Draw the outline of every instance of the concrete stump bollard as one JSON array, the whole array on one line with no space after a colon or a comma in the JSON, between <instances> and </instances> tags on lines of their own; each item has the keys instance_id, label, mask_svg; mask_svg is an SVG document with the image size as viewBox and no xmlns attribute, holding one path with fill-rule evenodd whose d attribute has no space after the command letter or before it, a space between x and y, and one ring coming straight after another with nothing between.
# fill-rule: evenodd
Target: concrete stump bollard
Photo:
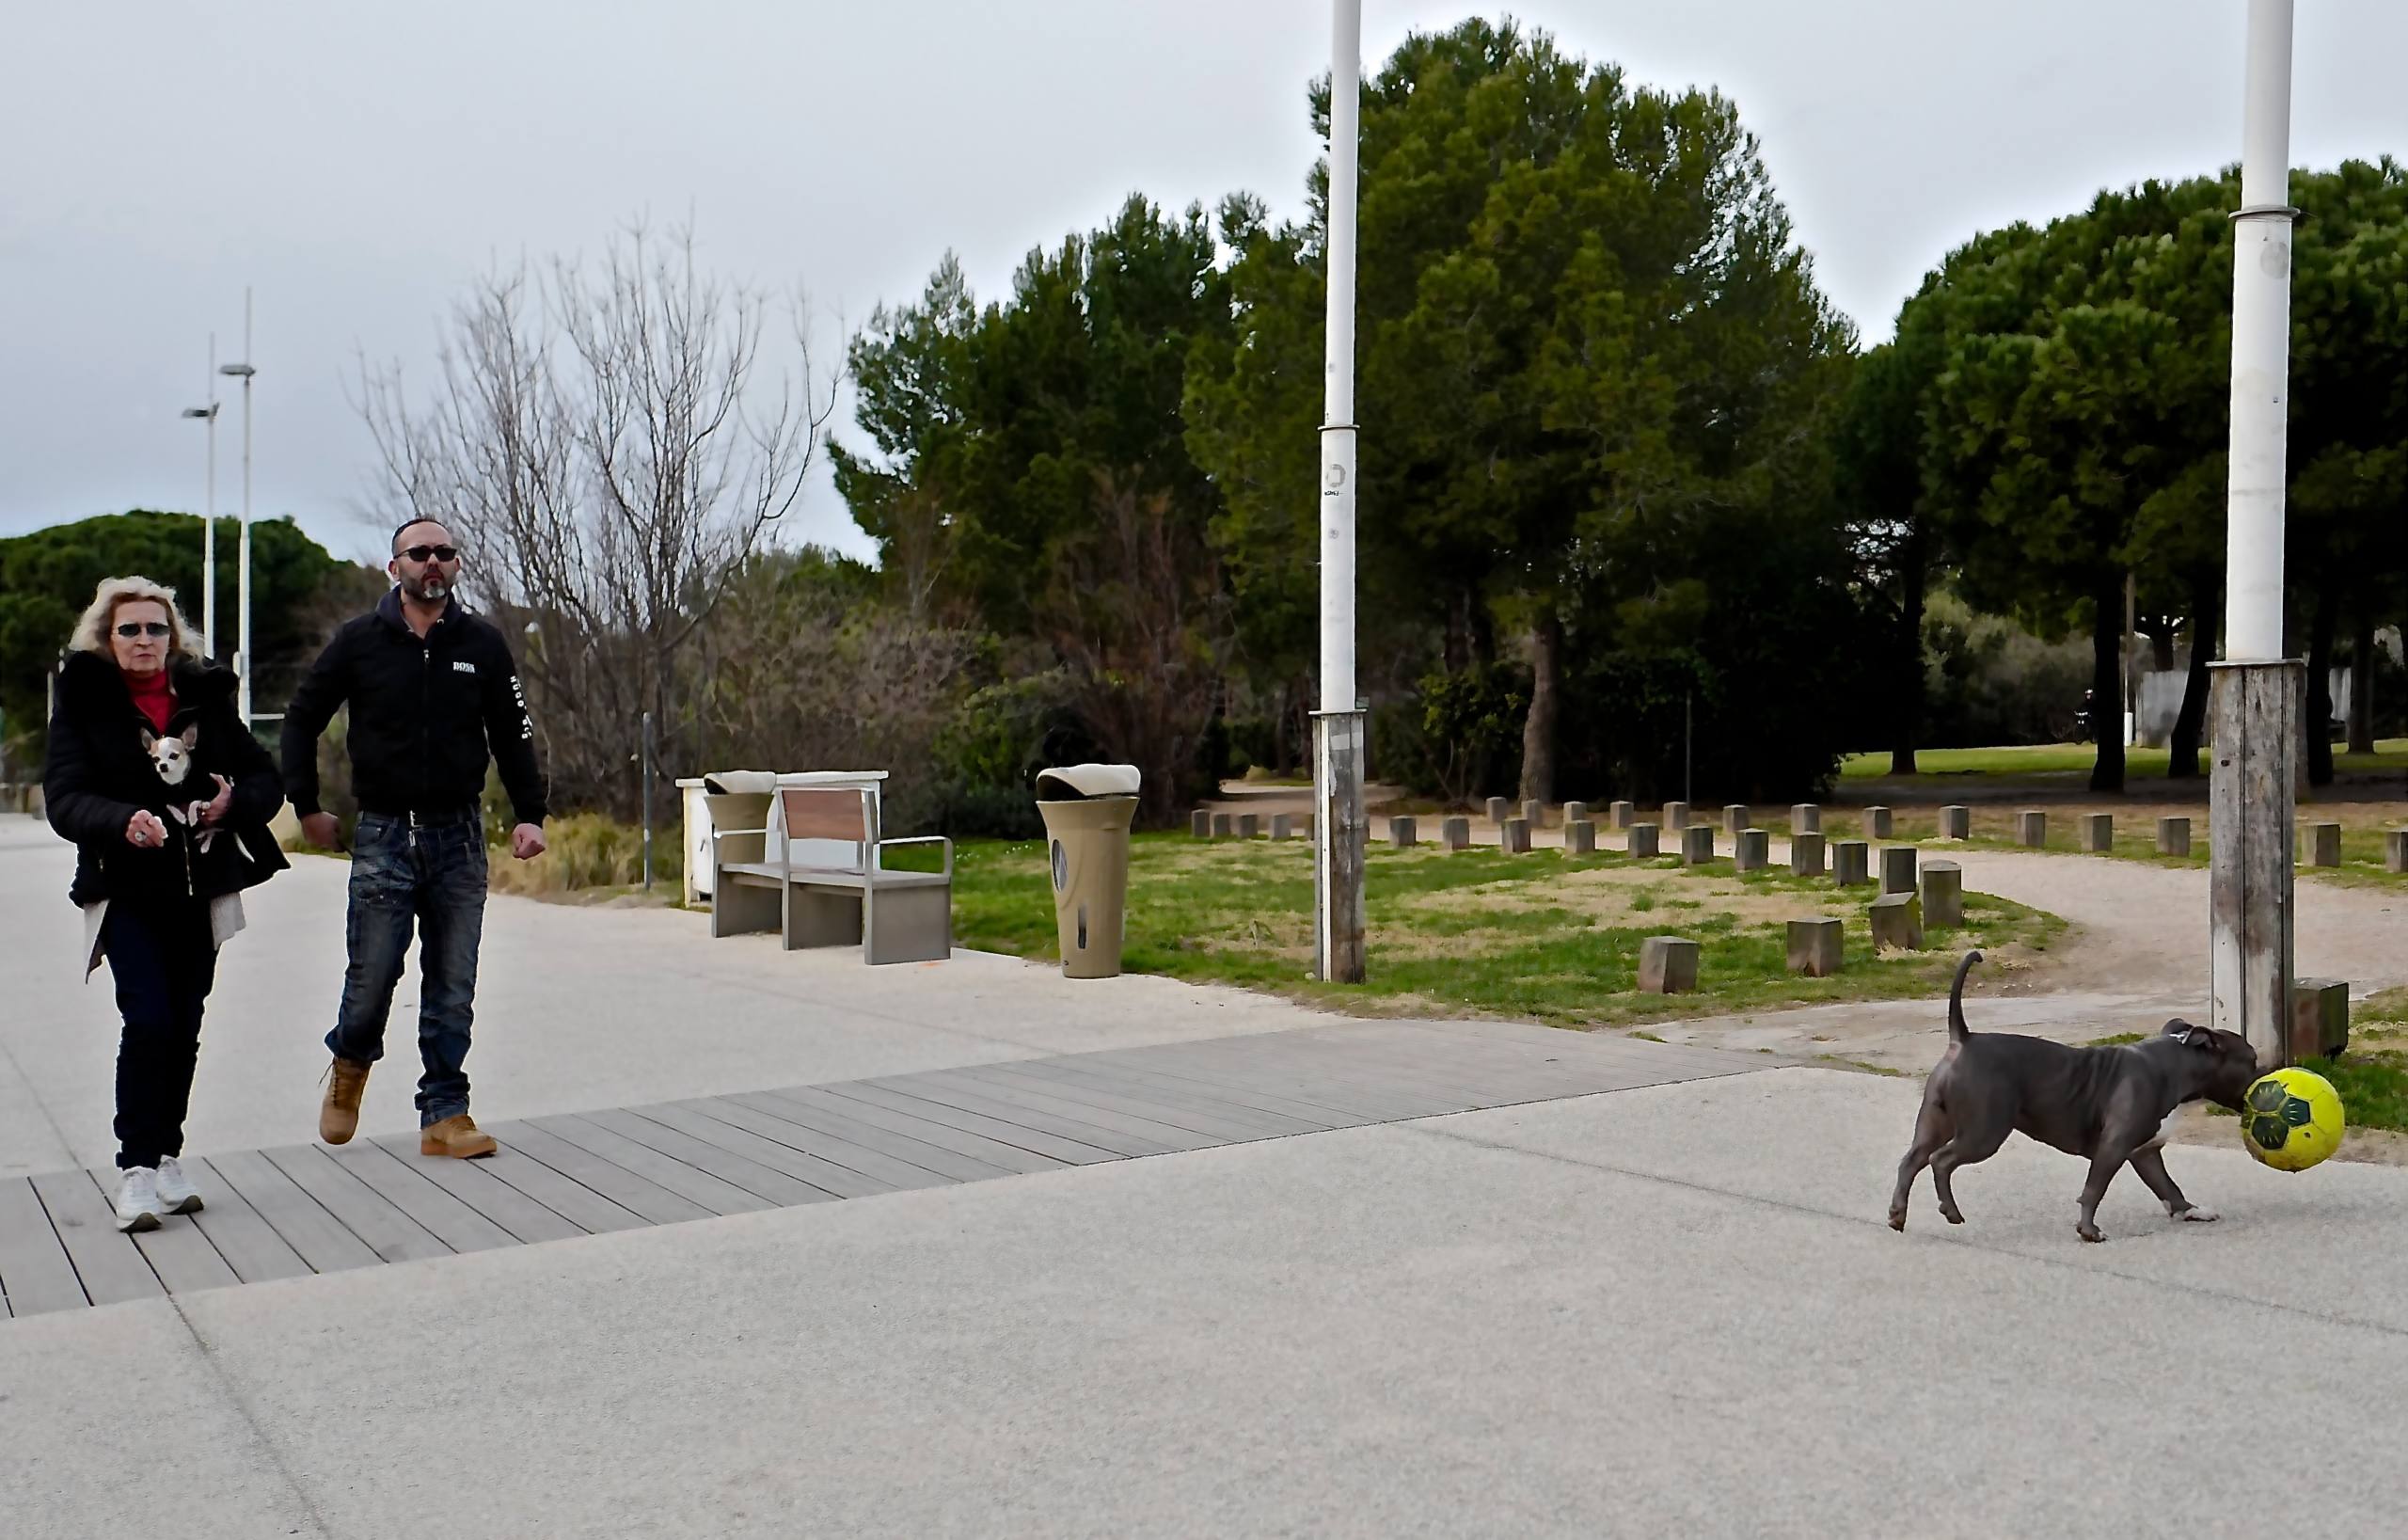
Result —
<instances>
[{"instance_id":1,"label":"concrete stump bollard","mask_svg":"<svg viewBox=\"0 0 2408 1540\"><path fill-rule=\"evenodd\" d=\"M1834 878L1840 885L1869 885L1872 881L1869 865L1870 847L1862 840L1841 840L1830 846Z\"/></svg>"},{"instance_id":2,"label":"concrete stump bollard","mask_svg":"<svg viewBox=\"0 0 2408 1540\"><path fill-rule=\"evenodd\" d=\"M1232 837L1234 831L1234 817L1227 813L1213 813L1211 819L1211 831L1213 838L1226 838Z\"/></svg>"},{"instance_id":3,"label":"concrete stump bollard","mask_svg":"<svg viewBox=\"0 0 2408 1540\"><path fill-rule=\"evenodd\" d=\"M1756 828L1742 828L1735 835L1734 849L1735 869L1743 872L1762 870L1768 865L1769 838L1767 831Z\"/></svg>"},{"instance_id":4,"label":"concrete stump bollard","mask_svg":"<svg viewBox=\"0 0 2408 1540\"><path fill-rule=\"evenodd\" d=\"M1867 840L1886 840L1893 837L1893 820L1892 809L1886 806L1874 805L1864 808L1862 818L1863 832Z\"/></svg>"},{"instance_id":5,"label":"concrete stump bollard","mask_svg":"<svg viewBox=\"0 0 2408 1540\"><path fill-rule=\"evenodd\" d=\"M1508 800L1502 797L1490 797L1485 800L1484 808L1489 821L1501 827L1509 813Z\"/></svg>"},{"instance_id":6,"label":"concrete stump bollard","mask_svg":"<svg viewBox=\"0 0 2408 1540\"><path fill-rule=\"evenodd\" d=\"M1527 819L1519 817L1509 817L1500 828L1500 849L1509 853L1529 853L1532 848L1530 826Z\"/></svg>"},{"instance_id":7,"label":"concrete stump bollard","mask_svg":"<svg viewBox=\"0 0 2408 1540\"><path fill-rule=\"evenodd\" d=\"M1941 838L1962 841L1970 839L1970 807L1959 804L1944 805L1941 811Z\"/></svg>"},{"instance_id":8,"label":"concrete stump bollard","mask_svg":"<svg viewBox=\"0 0 2408 1540\"><path fill-rule=\"evenodd\" d=\"M1269 836L1275 840L1286 840L1292 837L1293 830L1293 822L1292 816L1286 814L1275 814L1270 817Z\"/></svg>"},{"instance_id":9,"label":"concrete stump bollard","mask_svg":"<svg viewBox=\"0 0 2408 1540\"><path fill-rule=\"evenodd\" d=\"M1545 827L1545 803L1536 800L1527 800L1521 805L1521 816L1528 823L1534 832Z\"/></svg>"},{"instance_id":10,"label":"concrete stump bollard","mask_svg":"<svg viewBox=\"0 0 2408 1540\"><path fill-rule=\"evenodd\" d=\"M1937 861L1923 865L1920 874L1923 918L1926 926L1935 929L1956 929L1963 927L1962 883L1961 867L1956 862Z\"/></svg>"},{"instance_id":11,"label":"concrete stump bollard","mask_svg":"<svg viewBox=\"0 0 2408 1540\"><path fill-rule=\"evenodd\" d=\"M1565 822L1565 850L1572 855L1593 855L1596 851L1596 827L1593 821L1584 818Z\"/></svg>"},{"instance_id":12,"label":"concrete stump bollard","mask_svg":"<svg viewBox=\"0 0 2408 1540\"><path fill-rule=\"evenodd\" d=\"M2157 825L2156 848L2159 854L2188 856L2191 852L2191 819L2186 817L2160 817Z\"/></svg>"},{"instance_id":13,"label":"concrete stump bollard","mask_svg":"<svg viewBox=\"0 0 2408 1540\"><path fill-rule=\"evenodd\" d=\"M2341 825L2337 822L2319 822L2308 825L2309 839L2307 843L2309 865L2321 867L2337 867L2340 864Z\"/></svg>"},{"instance_id":14,"label":"concrete stump bollard","mask_svg":"<svg viewBox=\"0 0 2408 1540\"><path fill-rule=\"evenodd\" d=\"M1635 804L1628 801L1614 801L1609 805L1609 821L1612 828L1619 829L1628 829L1634 824L1636 816Z\"/></svg>"},{"instance_id":15,"label":"concrete stump bollard","mask_svg":"<svg viewBox=\"0 0 2408 1540\"><path fill-rule=\"evenodd\" d=\"M2083 849L2089 853L2110 853L2113 849L2113 814L2086 814L2083 816Z\"/></svg>"},{"instance_id":16,"label":"concrete stump bollard","mask_svg":"<svg viewBox=\"0 0 2408 1540\"><path fill-rule=\"evenodd\" d=\"M2408 873L2408 829L2385 831L2385 871L2395 874Z\"/></svg>"},{"instance_id":17,"label":"concrete stump bollard","mask_svg":"<svg viewBox=\"0 0 2408 1540\"><path fill-rule=\"evenodd\" d=\"M1469 819L1467 816L1450 816L1442 818L1440 839L1442 849L1449 851L1459 851L1468 849L1470 844Z\"/></svg>"},{"instance_id":18,"label":"concrete stump bollard","mask_svg":"<svg viewBox=\"0 0 2408 1540\"><path fill-rule=\"evenodd\" d=\"M1416 818L1408 816L1390 817L1388 823L1388 836L1391 847L1395 849L1412 849L1418 845L1418 827Z\"/></svg>"},{"instance_id":19,"label":"concrete stump bollard","mask_svg":"<svg viewBox=\"0 0 2408 1540\"><path fill-rule=\"evenodd\" d=\"M1793 874L1801 877L1819 877L1824 875L1826 865L1826 839L1822 834L1810 832L1793 834L1791 842Z\"/></svg>"},{"instance_id":20,"label":"concrete stump bollard","mask_svg":"<svg viewBox=\"0 0 2408 1540\"><path fill-rule=\"evenodd\" d=\"M1698 942L1685 938L1659 936L1642 940L1639 970L1639 989L1643 992L1666 994L1693 992L1697 986L1699 953Z\"/></svg>"},{"instance_id":21,"label":"concrete stump bollard","mask_svg":"<svg viewBox=\"0 0 2408 1540\"><path fill-rule=\"evenodd\" d=\"M1237 816L1235 825L1236 836L1242 839L1252 839L1259 836L1261 831L1259 815L1243 814Z\"/></svg>"},{"instance_id":22,"label":"concrete stump bollard","mask_svg":"<svg viewBox=\"0 0 2408 1540\"><path fill-rule=\"evenodd\" d=\"M2311 1057L2333 1057L2347 1048L2349 1012L2348 985L2345 980L2303 977L2295 980L2291 996L2292 1011L2288 1058L2293 1064Z\"/></svg>"},{"instance_id":23,"label":"concrete stump bollard","mask_svg":"<svg viewBox=\"0 0 2408 1540\"><path fill-rule=\"evenodd\" d=\"M1892 846L1883 848L1880 852L1880 889L1885 894L1915 892L1918 851L1913 846Z\"/></svg>"},{"instance_id":24,"label":"concrete stump bollard","mask_svg":"<svg viewBox=\"0 0 2408 1540\"><path fill-rule=\"evenodd\" d=\"M1629 827L1627 838L1627 852L1635 858L1654 858L1660 854L1659 842L1660 831L1658 825L1651 823L1635 823Z\"/></svg>"},{"instance_id":25,"label":"concrete stump bollard","mask_svg":"<svg viewBox=\"0 0 2408 1540\"><path fill-rule=\"evenodd\" d=\"M1790 826L1792 834L1818 834L1822 832L1821 810L1818 804L1809 803L1793 804L1790 817Z\"/></svg>"},{"instance_id":26,"label":"concrete stump bollard","mask_svg":"<svg viewBox=\"0 0 2408 1540\"><path fill-rule=\"evenodd\" d=\"M2046 846L2046 813L2036 810L2024 810L2018 813L2018 842L2023 847L2040 849Z\"/></svg>"},{"instance_id":27,"label":"concrete stump bollard","mask_svg":"<svg viewBox=\"0 0 2408 1540\"><path fill-rule=\"evenodd\" d=\"M1680 836L1679 832L1690 823L1689 804L1685 802L1671 802L1664 804L1660 823L1662 828L1672 833L1676 841Z\"/></svg>"},{"instance_id":28,"label":"concrete stump bollard","mask_svg":"<svg viewBox=\"0 0 2408 1540\"><path fill-rule=\"evenodd\" d=\"M1752 826L1750 809L1744 804L1726 804L1722 811L1722 827L1725 834L1735 837L1742 831Z\"/></svg>"},{"instance_id":29,"label":"concrete stump bollard","mask_svg":"<svg viewBox=\"0 0 2408 1540\"><path fill-rule=\"evenodd\" d=\"M1870 913L1873 942L1877 953L1885 949L1918 951L1923 950L1923 936L1918 902L1911 894L1894 893L1884 895L1874 900Z\"/></svg>"},{"instance_id":30,"label":"concrete stump bollard","mask_svg":"<svg viewBox=\"0 0 2408 1540\"><path fill-rule=\"evenodd\" d=\"M1568 827L1575 822L1590 819L1589 804L1584 802L1573 801L1564 802L1562 809L1562 818L1564 825Z\"/></svg>"},{"instance_id":31,"label":"concrete stump bollard","mask_svg":"<svg viewBox=\"0 0 2408 1540\"><path fill-rule=\"evenodd\" d=\"M1191 816L1191 836L1197 839L1209 839L1212 834L1212 816L1208 810L1199 809L1193 812Z\"/></svg>"},{"instance_id":32,"label":"concrete stump bollard","mask_svg":"<svg viewBox=\"0 0 2408 1540\"><path fill-rule=\"evenodd\" d=\"M1686 864L1693 865L1710 862L1716 858L1714 826L1703 823L1691 823L1682 833L1682 855Z\"/></svg>"},{"instance_id":33,"label":"concrete stump bollard","mask_svg":"<svg viewBox=\"0 0 2408 1540\"><path fill-rule=\"evenodd\" d=\"M1844 930L1843 922L1834 917L1792 920L1787 922L1787 971L1812 977L1827 977L1836 975L1842 968Z\"/></svg>"}]
</instances>

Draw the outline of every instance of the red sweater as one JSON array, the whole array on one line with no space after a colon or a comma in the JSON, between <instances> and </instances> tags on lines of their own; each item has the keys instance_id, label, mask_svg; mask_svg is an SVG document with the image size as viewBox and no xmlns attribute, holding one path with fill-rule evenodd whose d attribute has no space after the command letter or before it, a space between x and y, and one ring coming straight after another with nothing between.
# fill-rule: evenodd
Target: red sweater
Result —
<instances>
[{"instance_id":1,"label":"red sweater","mask_svg":"<svg viewBox=\"0 0 2408 1540\"><path fill-rule=\"evenodd\" d=\"M164 735L173 712L175 698L171 688L168 671L163 669L153 674L140 676L127 672L123 676L134 702L152 724L154 731Z\"/></svg>"}]
</instances>

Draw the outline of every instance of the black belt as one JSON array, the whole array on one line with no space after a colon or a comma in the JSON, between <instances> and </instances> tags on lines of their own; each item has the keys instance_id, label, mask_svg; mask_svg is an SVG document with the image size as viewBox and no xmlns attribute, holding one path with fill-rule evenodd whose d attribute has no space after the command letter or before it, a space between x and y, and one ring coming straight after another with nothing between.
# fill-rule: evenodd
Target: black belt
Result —
<instances>
[{"instance_id":1,"label":"black belt","mask_svg":"<svg viewBox=\"0 0 2408 1540\"><path fill-rule=\"evenodd\" d=\"M481 810L474 806L438 810L374 807L362 806L362 816L383 818L413 827L431 827L481 822Z\"/></svg>"}]
</instances>

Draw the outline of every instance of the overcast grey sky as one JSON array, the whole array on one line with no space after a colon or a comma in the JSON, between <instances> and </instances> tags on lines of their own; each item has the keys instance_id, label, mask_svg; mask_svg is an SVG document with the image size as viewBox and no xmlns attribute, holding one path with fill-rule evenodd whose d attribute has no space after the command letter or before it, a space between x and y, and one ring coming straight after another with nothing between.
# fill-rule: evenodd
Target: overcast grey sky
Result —
<instances>
[{"instance_id":1,"label":"overcast grey sky","mask_svg":"<svg viewBox=\"0 0 2408 1540\"><path fill-rule=\"evenodd\" d=\"M254 511L291 515L343 556L369 548L356 516L371 446L344 394L356 353L423 368L448 299L492 261L593 249L630 214L696 219L705 261L719 272L778 287L807 284L832 347L834 316L915 294L943 249L957 248L982 297L997 294L1026 250L1101 220L1133 188L1172 205L1249 188L1293 215L1314 156L1304 92L1328 60L1326 0L420 0L409 7L277 3L62 5L12 0L0 63L0 534L133 505L198 509L202 494L202 428L177 416L201 398L208 332L226 359L239 352L245 284L257 289ZM2207 171L2239 158L2243 0L1530 0L1513 13L1649 84L1714 84L1739 102L1830 295L1874 339L1941 254L1983 227L2074 209L2103 185ZM2324 166L2408 145L2408 7L2398 0L2302 0L2297 32L2292 163ZM1364 63L1374 69L1403 35L1479 13L1461 1L1365 0ZM792 533L863 549L822 476ZM239 498L240 414L231 398L219 433L219 507Z\"/></svg>"}]
</instances>

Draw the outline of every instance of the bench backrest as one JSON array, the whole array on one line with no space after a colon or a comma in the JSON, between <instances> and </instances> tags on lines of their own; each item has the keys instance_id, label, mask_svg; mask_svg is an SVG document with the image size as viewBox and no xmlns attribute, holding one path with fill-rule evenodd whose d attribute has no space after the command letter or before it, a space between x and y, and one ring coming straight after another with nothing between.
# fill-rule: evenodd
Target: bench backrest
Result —
<instances>
[{"instance_id":1,"label":"bench backrest","mask_svg":"<svg viewBox=\"0 0 2408 1540\"><path fill-rule=\"evenodd\" d=\"M780 789L785 835L790 839L817 838L861 843L871 840L866 796L859 789L790 787Z\"/></svg>"}]
</instances>

